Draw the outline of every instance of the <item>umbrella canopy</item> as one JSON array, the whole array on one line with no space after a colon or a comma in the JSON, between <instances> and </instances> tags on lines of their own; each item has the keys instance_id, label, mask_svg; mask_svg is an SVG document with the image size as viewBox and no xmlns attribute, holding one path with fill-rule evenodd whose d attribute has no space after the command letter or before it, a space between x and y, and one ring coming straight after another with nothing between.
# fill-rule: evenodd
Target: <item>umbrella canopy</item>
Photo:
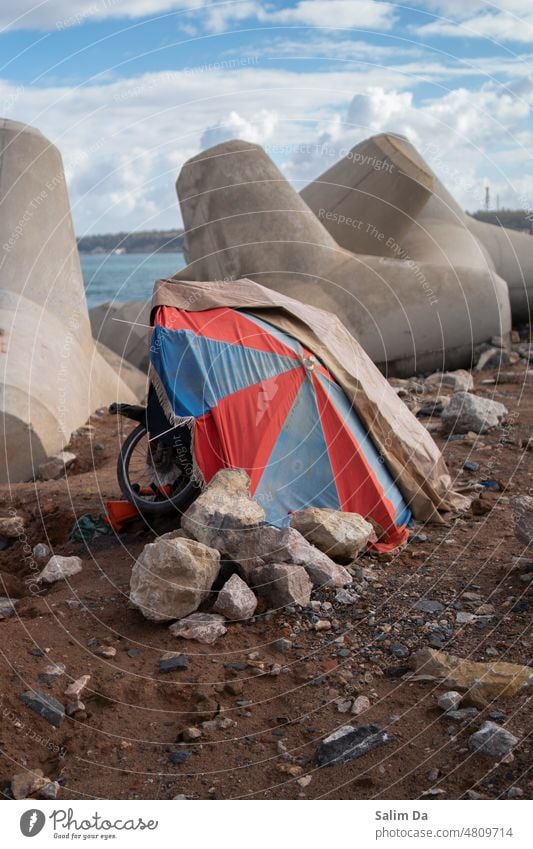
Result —
<instances>
[{"instance_id":1,"label":"umbrella canopy","mask_svg":"<svg viewBox=\"0 0 533 849\"><path fill-rule=\"evenodd\" d=\"M378 547L383 550L399 546L407 537L406 525L412 516L390 473L348 399L322 363L296 339L247 312L224 307L195 312L160 305L154 312L151 345L151 376L171 425L189 423L194 427L193 450L195 467L206 484L220 468L245 468L251 480L251 493L262 505L270 523L280 527L289 524L291 513L310 506L331 508L359 514L376 522L386 535Z\"/></svg>"}]
</instances>

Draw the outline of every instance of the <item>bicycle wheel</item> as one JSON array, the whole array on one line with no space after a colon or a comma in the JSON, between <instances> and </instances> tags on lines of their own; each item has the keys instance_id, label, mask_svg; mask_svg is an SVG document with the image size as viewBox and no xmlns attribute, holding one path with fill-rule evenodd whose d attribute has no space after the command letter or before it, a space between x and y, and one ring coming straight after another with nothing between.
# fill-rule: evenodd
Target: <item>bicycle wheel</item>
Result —
<instances>
[{"instance_id":1,"label":"bicycle wheel","mask_svg":"<svg viewBox=\"0 0 533 849\"><path fill-rule=\"evenodd\" d=\"M199 493L199 488L184 472L179 472L177 478L170 483L165 479L159 479L154 466L150 461L157 450L157 440L150 444L147 431L143 424L139 424L128 436L121 447L117 464L117 478L123 494L142 513L152 515L170 513L176 510L182 512L188 507Z\"/></svg>"}]
</instances>

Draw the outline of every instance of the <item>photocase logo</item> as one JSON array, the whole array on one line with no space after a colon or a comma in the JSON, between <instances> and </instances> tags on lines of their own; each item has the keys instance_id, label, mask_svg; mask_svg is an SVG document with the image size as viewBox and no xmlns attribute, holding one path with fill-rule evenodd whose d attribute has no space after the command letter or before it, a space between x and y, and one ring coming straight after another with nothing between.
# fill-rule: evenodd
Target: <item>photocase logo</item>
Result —
<instances>
[{"instance_id":1,"label":"photocase logo","mask_svg":"<svg viewBox=\"0 0 533 849\"><path fill-rule=\"evenodd\" d=\"M20 821L20 828L23 835L27 837L33 837L40 833L45 824L46 818L44 813L37 809L31 809L22 814Z\"/></svg>"}]
</instances>

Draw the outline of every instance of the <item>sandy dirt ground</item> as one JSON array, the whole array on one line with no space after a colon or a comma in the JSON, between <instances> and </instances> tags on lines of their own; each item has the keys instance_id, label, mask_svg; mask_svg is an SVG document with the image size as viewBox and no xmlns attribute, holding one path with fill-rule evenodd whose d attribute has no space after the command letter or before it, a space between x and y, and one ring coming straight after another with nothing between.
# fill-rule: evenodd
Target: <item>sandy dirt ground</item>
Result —
<instances>
[{"instance_id":1,"label":"sandy dirt ground","mask_svg":"<svg viewBox=\"0 0 533 849\"><path fill-rule=\"evenodd\" d=\"M78 456L66 479L1 487L1 515L14 508L25 521L28 544L47 543L55 554L81 556L83 571L36 594L29 589L37 564L24 557L23 540L15 540L0 554L1 594L18 600L15 616L0 621L0 794L11 799L11 779L16 773L38 769L61 785L58 798L209 798L308 799L529 798L531 794L528 691L490 703L473 719L460 722L447 719L435 703L443 685L409 681L407 669L413 651L433 645L464 658L529 663L532 594L523 572L530 567L514 534L511 501L514 494L533 494L533 453L527 449L533 423L533 388L523 360L509 368L516 382L482 384L496 373L487 370L476 374L476 392L504 403L510 412L507 425L481 437L447 440L439 433L439 418L423 418L443 450L456 485L479 497L479 480L498 480L498 490L484 495L481 507L440 525L416 526L417 539L393 556L364 555L355 566L356 604L335 602L335 589L322 589L313 597L333 607L260 612L247 624L229 624L227 634L210 647L173 637L166 626L147 622L127 601L132 564L148 541L177 524L177 518L150 524L137 519L122 536L98 536L88 544L67 541L77 516L102 513L107 499L119 496L115 469L118 447L130 425L105 414L91 419L90 427L73 438L70 448ZM380 725L393 738L388 744L348 764L318 768L315 757L319 742L336 728L347 723ZM85 709L56 728L23 704L19 694L35 687L65 703L66 684L86 673L92 677L83 697ZM512 762L502 763L470 753L468 737L490 716L519 737ZM188 657L188 668L165 673L158 670L162 654L178 650ZM366 695L371 705L361 717L342 712L345 702ZM65 673L47 685L40 676L50 662L65 664ZM421 597L442 603L442 611L427 614L413 607ZM485 618L464 626L456 623L457 612L480 610ZM326 615L333 627L327 632L314 631L314 622ZM201 737L184 743L183 730L200 727ZM413 396L420 406L436 396ZM464 468L465 462L480 464L474 472Z\"/></svg>"}]
</instances>

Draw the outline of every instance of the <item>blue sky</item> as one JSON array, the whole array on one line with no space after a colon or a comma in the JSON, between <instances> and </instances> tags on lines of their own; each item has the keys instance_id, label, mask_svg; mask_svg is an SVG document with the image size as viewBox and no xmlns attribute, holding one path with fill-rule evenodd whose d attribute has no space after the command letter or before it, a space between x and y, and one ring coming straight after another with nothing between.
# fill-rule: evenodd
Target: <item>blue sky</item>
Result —
<instances>
[{"instance_id":1,"label":"blue sky","mask_svg":"<svg viewBox=\"0 0 533 849\"><path fill-rule=\"evenodd\" d=\"M33 124L60 148L64 159L77 233L179 226L181 221L173 183L186 158L211 145L237 136L263 145L298 189L323 171L344 151L373 133L391 131L407 134L467 210L481 207L486 183L501 205L533 208L533 3L529 0L430 0L405 4L375 0L87 0L3 0L0 9L0 115Z\"/></svg>"}]
</instances>

